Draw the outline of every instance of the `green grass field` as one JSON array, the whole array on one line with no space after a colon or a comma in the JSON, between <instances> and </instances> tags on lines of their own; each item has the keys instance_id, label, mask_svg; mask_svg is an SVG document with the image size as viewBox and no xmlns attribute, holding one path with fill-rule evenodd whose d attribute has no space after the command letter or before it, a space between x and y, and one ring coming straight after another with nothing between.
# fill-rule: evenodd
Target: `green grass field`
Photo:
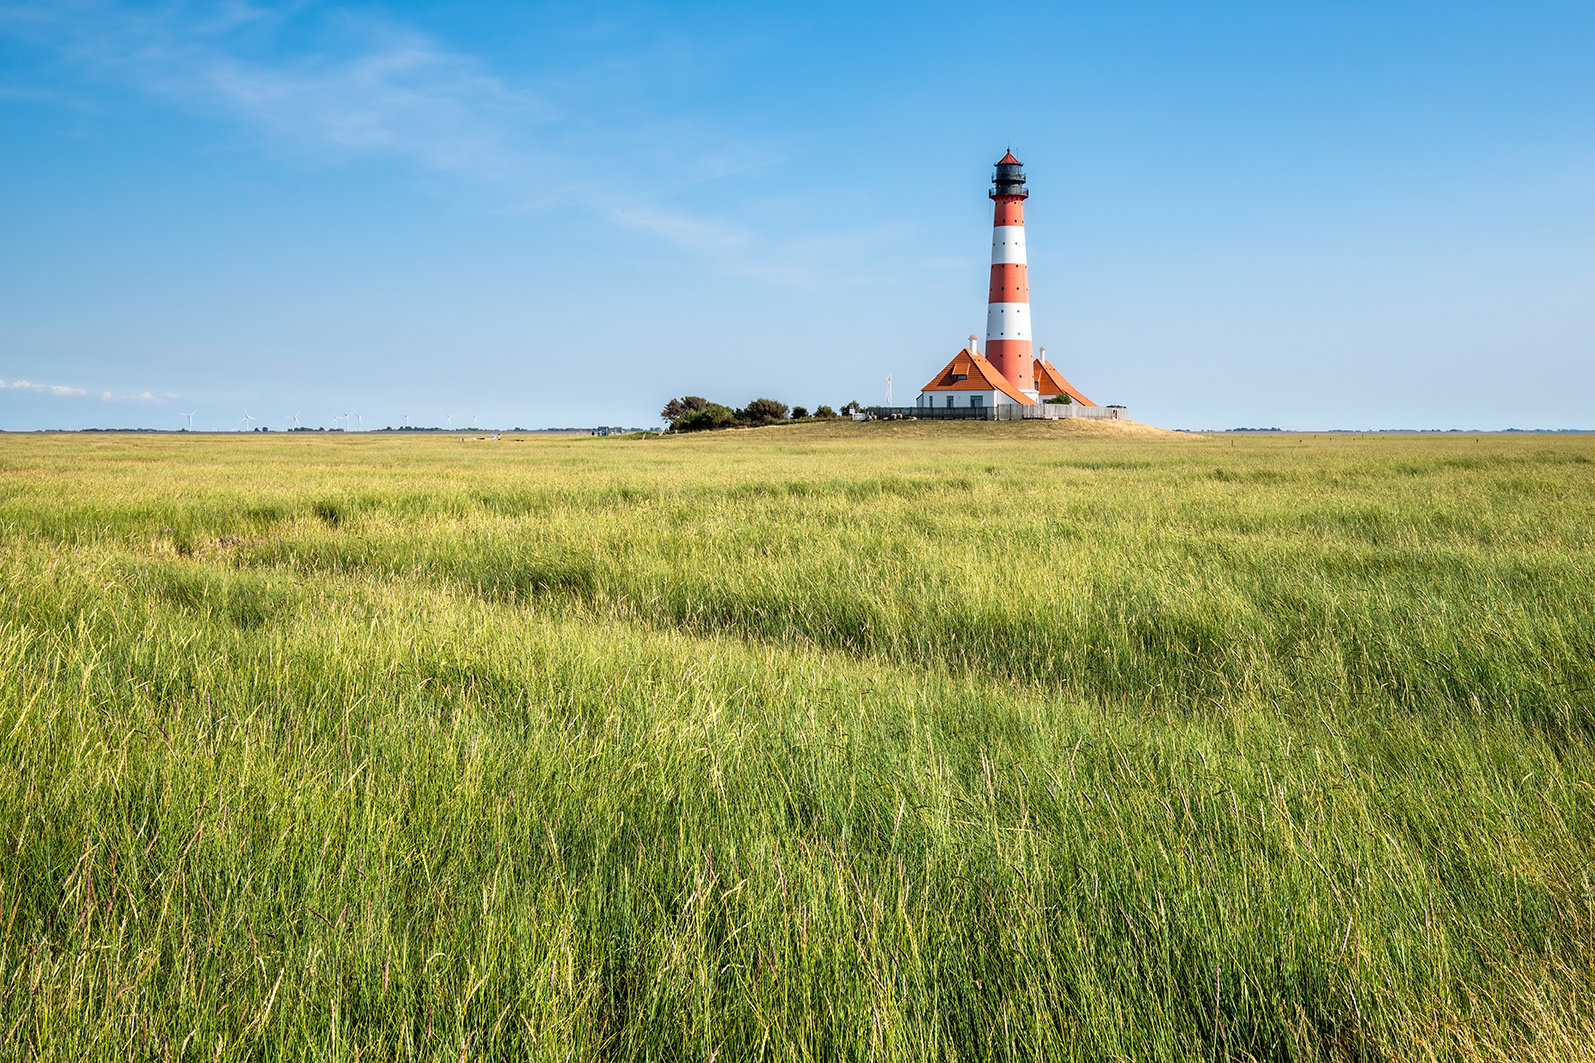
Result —
<instances>
[{"instance_id":1,"label":"green grass field","mask_svg":"<svg viewBox=\"0 0 1595 1063\"><path fill-rule=\"evenodd\" d=\"M663 440L0 435L0 1059L81 1059L1591 1059L1595 1048L1595 437L1123 437L1024 422L802 426Z\"/></svg>"}]
</instances>

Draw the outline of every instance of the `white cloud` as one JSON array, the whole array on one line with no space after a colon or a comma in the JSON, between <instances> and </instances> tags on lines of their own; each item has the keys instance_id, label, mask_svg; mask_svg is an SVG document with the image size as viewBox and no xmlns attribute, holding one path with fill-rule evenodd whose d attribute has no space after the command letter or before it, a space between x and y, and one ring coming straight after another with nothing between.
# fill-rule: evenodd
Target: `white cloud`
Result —
<instances>
[{"instance_id":1,"label":"white cloud","mask_svg":"<svg viewBox=\"0 0 1595 1063\"><path fill-rule=\"evenodd\" d=\"M63 385L49 385L37 383L24 379L18 379L8 382L0 378L0 390L13 390L62 397L74 397L87 395L85 389Z\"/></svg>"},{"instance_id":2,"label":"white cloud","mask_svg":"<svg viewBox=\"0 0 1595 1063\"><path fill-rule=\"evenodd\" d=\"M161 99L190 112L231 120L262 136L270 146L324 158L384 157L494 188L512 210L578 205L623 228L645 231L728 272L757 276L777 284L810 284L848 259L802 241L782 240L759 228L681 205L679 198L706 184L768 168L786 154L777 141L730 135L669 115L617 117L636 112L606 96L613 66L583 70L566 54L548 65L539 84L513 83L493 72L483 60L384 16L296 4L273 10L233 0L208 9L180 2L147 7L106 0L52 0L7 4L0 0L0 32L57 52L94 77ZM609 194L599 196L585 179L587 161L597 154L606 159ZM614 193L634 207L611 210Z\"/></svg>"},{"instance_id":3,"label":"white cloud","mask_svg":"<svg viewBox=\"0 0 1595 1063\"><path fill-rule=\"evenodd\" d=\"M515 121L544 116L546 110L537 100L482 72L474 59L446 52L420 36L379 26L370 49L344 58L311 57L275 66L200 49L189 75L166 79L165 90L202 105L215 103L289 140L352 154L392 154L434 170L497 179L509 177L521 169L525 145L513 143L509 128Z\"/></svg>"},{"instance_id":4,"label":"white cloud","mask_svg":"<svg viewBox=\"0 0 1595 1063\"><path fill-rule=\"evenodd\" d=\"M159 397L149 390L145 390L136 394L129 393L117 394L107 391L102 391L99 398L103 401L118 402L128 402L142 404L154 404L165 405L166 398ZM165 394L169 398L179 397L174 393L169 392Z\"/></svg>"},{"instance_id":5,"label":"white cloud","mask_svg":"<svg viewBox=\"0 0 1595 1063\"><path fill-rule=\"evenodd\" d=\"M60 398L71 398L88 397L88 388L61 384L42 384L25 379L5 380L0 378L0 391L15 391ZM180 397L174 392L164 392L165 398L159 397L148 389L136 394L116 394L109 390L99 390L100 401L121 401L162 404L165 400Z\"/></svg>"},{"instance_id":6,"label":"white cloud","mask_svg":"<svg viewBox=\"0 0 1595 1063\"><path fill-rule=\"evenodd\" d=\"M312 40L296 52L274 49L263 55L257 44L285 27L294 15L233 3L208 12L181 4L152 8L90 2L0 5L0 30L56 49L90 72L195 111L238 120L281 143L343 155L386 154L435 170L497 181L532 175L538 154L524 127L554 118L554 109L537 95L492 75L477 58L450 50L425 35L376 16L338 12L310 25Z\"/></svg>"}]
</instances>

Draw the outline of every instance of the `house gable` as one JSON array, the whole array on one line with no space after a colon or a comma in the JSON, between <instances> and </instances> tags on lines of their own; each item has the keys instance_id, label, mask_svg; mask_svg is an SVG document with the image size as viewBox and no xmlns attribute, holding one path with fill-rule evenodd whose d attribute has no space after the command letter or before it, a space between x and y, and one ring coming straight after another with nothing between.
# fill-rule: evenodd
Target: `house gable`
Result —
<instances>
[{"instance_id":1,"label":"house gable","mask_svg":"<svg viewBox=\"0 0 1595 1063\"><path fill-rule=\"evenodd\" d=\"M1088 407L1096 407L1096 403L1086 397L1071 385L1050 363L1038 358L1034 363L1034 378L1036 382L1038 394L1044 399L1051 398L1060 395L1067 395L1075 402Z\"/></svg>"},{"instance_id":2,"label":"house gable","mask_svg":"<svg viewBox=\"0 0 1595 1063\"><path fill-rule=\"evenodd\" d=\"M974 391L992 391L1001 393L1017 404L1034 406L1035 400L1023 394L996 369L984 356L965 347L947 365L922 388L921 392Z\"/></svg>"}]
</instances>

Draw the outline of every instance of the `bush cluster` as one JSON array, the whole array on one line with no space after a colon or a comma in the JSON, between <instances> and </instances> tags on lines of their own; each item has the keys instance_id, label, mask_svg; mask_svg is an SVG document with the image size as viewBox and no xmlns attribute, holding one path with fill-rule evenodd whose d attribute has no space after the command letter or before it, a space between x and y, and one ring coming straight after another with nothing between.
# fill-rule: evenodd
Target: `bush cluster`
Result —
<instances>
[{"instance_id":1,"label":"bush cluster","mask_svg":"<svg viewBox=\"0 0 1595 1063\"><path fill-rule=\"evenodd\" d=\"M838 416L831 406L821 404L811 412L803 406L789 408L786 404L770 398L756 398L740 409L713 402L701 396L689 395L668 400L660 414L672 431L689 432L738 427L755 427L806 419L830 419ZM850 412L858 403L852 403L843 407L844 412Z\"/></svg>"}]
</instances>

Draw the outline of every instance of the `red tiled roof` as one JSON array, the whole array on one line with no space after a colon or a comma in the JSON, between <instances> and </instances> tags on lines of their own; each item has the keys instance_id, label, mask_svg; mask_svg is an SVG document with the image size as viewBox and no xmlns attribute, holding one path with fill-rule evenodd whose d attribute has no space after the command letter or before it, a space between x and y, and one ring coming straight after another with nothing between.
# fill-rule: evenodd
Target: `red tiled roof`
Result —
<instances>
[{"instance_id":1,"label":"red tiled roof","mask_svg":"<svg viewBox=\"0 0 1595 1063\"><path fill-rule=\"evenodd\" d=\"M966 349L961 350L921 391L1001 391L1019 404L1035 404L1035 400L1023 394L1010 382L982 355Z\"/></svg>"},{"instance_id":2,"label":"red tiled roof","mask_svg":"<svg viewBox=\"0 0 1595 1063\"><path fill-rule=\"evenodd\" d=\"M997 165L1022 165L1018 159L1014 157L1011 150L1006 152L1004 157L998 161Z\"/></svg>"},{"instance_id":3,"label":"red tiled roof","mask_svg":"<svg viewBox=\"0 0 1595 1063\"><path fill-rule=\"evenodd\" d=\"M1070 396L1074 401L1091 408L1097 405L1074 388L1051 364L1040 359L1035 359L1033 369L1038 393L1044 399L1063 394Z\"/></svg>"}]
</instances>

